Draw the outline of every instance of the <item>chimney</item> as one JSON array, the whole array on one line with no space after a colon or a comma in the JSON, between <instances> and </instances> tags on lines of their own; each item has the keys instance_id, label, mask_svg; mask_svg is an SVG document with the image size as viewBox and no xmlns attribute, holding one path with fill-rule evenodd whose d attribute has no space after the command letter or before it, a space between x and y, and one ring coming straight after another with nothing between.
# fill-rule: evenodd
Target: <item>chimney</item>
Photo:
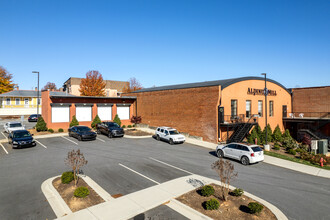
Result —
<instances>
[{"instance_id":1,"label":"chimney","mask_svg":"<svg viewBox=\"0 0 330 220\"><path fill-rule=\"evenodd\" d=\"M16 86L16 90L19 90L19 86Z\"/></svg>"},{"instance_id":2,"label":"chimney","mask_svg":"<svg viewBox=\"0 0 330 220\"><path fill-rule=\"evenodd\" d=\"M38 91L38 89L39 88L35 87L35 91Z\"/></svg>"}]
</instances>

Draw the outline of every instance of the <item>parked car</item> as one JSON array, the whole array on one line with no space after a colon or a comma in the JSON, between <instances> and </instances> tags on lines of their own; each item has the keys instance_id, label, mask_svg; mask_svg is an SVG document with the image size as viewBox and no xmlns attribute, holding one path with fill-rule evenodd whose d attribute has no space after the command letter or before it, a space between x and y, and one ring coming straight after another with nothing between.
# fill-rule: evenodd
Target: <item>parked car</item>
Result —
<instances>
[{"instance_id":1,"label":"parked car","mask_svg":"<svg viewBox=\"0 0 330 220\"><path fill-rule=\"evenodd\" d=\"M231 159L239 160L243 165L247 165L251 163L255 163L260 162L264 160L264 154L262 149L257 145L248 145L237 143L228 143L230 144L220 145L216 146L216 151L217 155L219 158L224 157L233 158Z\"/></svg>"},{"instance_id":2,"label":"parked car","mask_svg":"<svg viewBox=\"0 0 330 220\"><path fill-rule=\"evenodd\" d=\"M4 124L4 128L5 132L10 133L13 131L18 130L25 130L25 127L20 123L22 122L8 122Z\"/></svg>"},{"instance_id":3,"label":"parked car","mask_svg":"<svg viewBox=\"0 0 330 220\"><path fill-rule=\"evenodd\" d=\"M84 126L74 126L70 128L69 127L68 132L70 137L74 137L78 139L79 141L86 140L95 140L97 136L98 135L89 128L90 127Z\"/></svg>"},{"instance_id":4,"label":"parked car","mask_svg":"<svg viewBox=\"0 0 330 220\"><path fill-rule=\"evenodd\" d=\"M103 122L98 124L97 125L97 133L100 134L104 134L106 135L110 138L115 137L122 137L124 136L124 132L123 128L120 127L117 123L113 122Z\"/></svg>"},{"instance_id":5,"label":"parked car","mask_svg":"<svg viewBox=\"0 0 330 220\"><path fill-rule=\"evenodd\" d=\"M32 136L29 132L30 131L24 130L16 130L14 131L13 131L9 134L8 139L9 144L11 144L13 148L19 148L27 146L36 146L36 143Z\"/></svg>"},{"instance_id":6,"label":"parked car","mask_svg":"<svg viewBox=\"0 0 330 220\"><path fill-rule=\"evenodd\" d=\"M29 116L28 121L29 122L37 122L39 117L42 115L39 114L33 114Z\"/></svg>"},{"instance_id":7,"label":"parked car","mask_svg":"<svg viewBox=\"0 0 330 220\"><path fill-rule=\"evenodd\" d=\"M179 133L176 129L169 127L158 127L155 133L157 141L158 140L164 140L168 142L172 145L175 143L184 143L185 141L185 136Z\"/></svg>"}]
</instances>

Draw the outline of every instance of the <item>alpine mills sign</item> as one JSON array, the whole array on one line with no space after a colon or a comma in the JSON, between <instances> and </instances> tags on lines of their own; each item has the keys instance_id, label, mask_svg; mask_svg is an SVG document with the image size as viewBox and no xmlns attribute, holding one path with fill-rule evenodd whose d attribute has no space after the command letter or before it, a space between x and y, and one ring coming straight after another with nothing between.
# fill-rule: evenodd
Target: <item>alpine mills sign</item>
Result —
<instances>
[{"instance_id":1,"label":"alpine mills sign","mask_svg":"<svg viewBox=\"0 0 330 220\"><path fill-rule=\"evenodd\" d=\"M248 88L247 94L252 95L265 95L265 91L264 89L260 89ZM271 96L275 96L277 95L276 90L268 90L267 88L267 95Z\"/></svg>"}]
</instances>

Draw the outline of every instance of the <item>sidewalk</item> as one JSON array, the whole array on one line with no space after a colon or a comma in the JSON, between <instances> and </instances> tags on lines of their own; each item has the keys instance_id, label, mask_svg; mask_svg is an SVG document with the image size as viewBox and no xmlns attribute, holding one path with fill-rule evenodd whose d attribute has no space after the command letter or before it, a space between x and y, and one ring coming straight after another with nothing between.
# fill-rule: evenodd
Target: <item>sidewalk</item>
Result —
<instances>
[{"instance_id":1,"label":"sidewalk","mask_svg":"<svg viewBox=\"0 0 330 220\"><path fill-rule=\"evenodd\" d=\"M266 155L263 156L265 157L263 162L273 165L293 170L299 172L307 174L326 178L330 178L330 170L327 170L306 165L274 157ZM213 150L215 150L217 146L217 144L212 143L195 139L193 138L186 137L186 143L188 143L206 148ZM137 128L139 129L146 132L155 133L155 131L149 128Z\"/></svg>"}]
</instances>

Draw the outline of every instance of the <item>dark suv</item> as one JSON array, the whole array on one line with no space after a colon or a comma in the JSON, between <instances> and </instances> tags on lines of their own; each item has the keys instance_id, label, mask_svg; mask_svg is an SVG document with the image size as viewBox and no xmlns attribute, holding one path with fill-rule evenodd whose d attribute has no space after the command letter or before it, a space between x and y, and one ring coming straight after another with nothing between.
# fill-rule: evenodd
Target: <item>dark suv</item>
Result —
<instances>
[{"instance_id":1,"label":"dark suv","mask_svg":"<svg viewBox=\"0 0 330 220\"><path fill-rule=\"evenodd\" d=\"M111 122L103 122L99 124L97 124L97 133L100 134L104 134L108 136L109 138L116 137L123 137L124 135L124 131L117 123Z\"/></svg>"},{"instance_id":2,"label":"dark suv","mask_svg":"<svg viewBox=\"0 0 330 220\"><path fill-rule=\"evenodd\" d=\"M42 115L38 114L33 114L29 116L28 121L31 122L37 122L38 118Z\"/></svg>"},{"instance_id":3,"label":"dark suv","mask_svg":"<svg viewBox=\"0 0 330 220\"><path fill-rule=\"evenodd\" d=\"M19 148L29 146L36 146L36 143L32 136L29 132L30 131L24 130L16 130L9 134L8 141L12 146L12 148Z\"/></svg>"}]
</instances>

